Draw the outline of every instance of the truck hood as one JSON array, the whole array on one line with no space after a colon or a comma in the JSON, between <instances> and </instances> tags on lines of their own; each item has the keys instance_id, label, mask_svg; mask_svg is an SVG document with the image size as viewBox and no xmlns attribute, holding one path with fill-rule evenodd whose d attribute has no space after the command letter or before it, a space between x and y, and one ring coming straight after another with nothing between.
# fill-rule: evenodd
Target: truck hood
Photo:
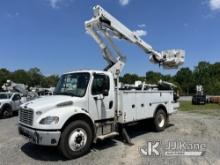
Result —
<instances>
[{"instance_id":1,"label":"truck hood","mask_svg":"<svg viewBox=\"0 0 220 165\"><path fill-rule=\"evenodd\" d=\"M44 96L28 102L21 105L22 108L26 108L29 109L29 108L35 111L41 110L40 111L44 112L53 108L57 106L57 104L63 103L71 101L74 101L78 99L79 98L69 96L59 95L55 95L51 96Z\"/></svg>"},{"instance_id":2,"label":"truck hood","mask_svg":"<svg viewBox=\"0 0 220 165\"><path fill-rule=\"evenodd\" d=\"M11 102L10 101L10 99L0 99L0 103L2 104Z\"/></svg>"}]
</instances>

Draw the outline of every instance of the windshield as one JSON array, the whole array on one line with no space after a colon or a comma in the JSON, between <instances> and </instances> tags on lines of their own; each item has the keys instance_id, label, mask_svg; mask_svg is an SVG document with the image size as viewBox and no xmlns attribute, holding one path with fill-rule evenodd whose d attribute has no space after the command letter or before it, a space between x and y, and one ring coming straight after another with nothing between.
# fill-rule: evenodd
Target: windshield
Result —
<instances>
[{"instance_id":1,"label":"windshield","mask_svg":"<svg viewBox=\"0 0 220 165\"><path fill-rule=\"evenodd\" d=\"M58 83L54 93L56 95L68 95L72 96L83 97L85 95L88 84L90 78L90 74L88 73L70 73L72 74L68 74L62 75Z\"/></svg>"},{"instance_id":2,"label":"windshield","mask_svg":"<svg viewBox=\"0 0 220 165\"><path fill-rule=\"evenodd\" d=\"M0 99L9 99L11 95L7 94L5 94L1 93L0 95Z\"/></svg>"}]
</instances>

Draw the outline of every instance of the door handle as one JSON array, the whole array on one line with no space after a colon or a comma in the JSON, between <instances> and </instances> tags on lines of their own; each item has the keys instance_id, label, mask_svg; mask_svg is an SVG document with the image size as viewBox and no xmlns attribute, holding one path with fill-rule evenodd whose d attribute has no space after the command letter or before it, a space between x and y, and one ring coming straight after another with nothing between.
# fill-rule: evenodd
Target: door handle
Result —
<instances>
[{"instance_id":1,"label":"door handle","mask_svg":"<svg viewBox=\"0 0 220 165\"><path fill-rule=\"evenodd\" d=\"M109 104L109 109L112 109L113 105L113 101L110 101Z\"/></svg>"},{"instance_id":2,"label":"door handle","mask_svg":"<svg viewBox=\"0 0 220 165\"><path fill-rule=\"evenodd\" d=\"M96 100L103 100L104 98L104 96L102 95L98 95L93 97L95 101Z\"/></svg>"}]
</instances>

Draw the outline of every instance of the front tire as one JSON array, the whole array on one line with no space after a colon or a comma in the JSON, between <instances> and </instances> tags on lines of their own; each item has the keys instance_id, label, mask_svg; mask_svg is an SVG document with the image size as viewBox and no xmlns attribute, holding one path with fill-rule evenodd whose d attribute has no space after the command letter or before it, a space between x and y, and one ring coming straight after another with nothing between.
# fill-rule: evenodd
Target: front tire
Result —
<instances>
[{"instance_id":1,"label":"front tire","mask_svg":"<svg viewBox=\"0 0 220 165\"><path fill-rule=\"evenodd\" d=\"M8 118L12 116L13 114L13 112L10 106L5 106L4 108L3 106L2 115L3 118Z\"/></svg>"},{"instance_id":2,"label":"front tire","mask_svg":"<svg viewBox=\"0 0 220 165\"><path fill-rule=\"evenodd\" d=\"M154 123L155 131L159 132L164 130L166 127L168 119L167 116L166 112L162 109L158 109L156 113L153 120L154 120Z\"/></svg>"},{"instance_id":3,"label":"front tire","mask_svg":"<svg viewBox=\"0 0 220 165\"><path fill-rule=\"evenodd\" d=\"M64 130L61 136L60 142L58 147L63 156L68 159L73 159L81 156L87 154L85 153L89 152L92 141L92 131L90 126L86 122L81 120L77 120L69 124Z\"/></svg>"}]
</instances>

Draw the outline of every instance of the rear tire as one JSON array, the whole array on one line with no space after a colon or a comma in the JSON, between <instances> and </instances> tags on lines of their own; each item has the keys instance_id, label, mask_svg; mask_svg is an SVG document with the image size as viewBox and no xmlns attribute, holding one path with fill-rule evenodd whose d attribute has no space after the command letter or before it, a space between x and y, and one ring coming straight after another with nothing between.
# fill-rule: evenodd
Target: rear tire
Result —
<instances>
[{"instance_id":1,"label":"rear tire","mask_svg":"<svg viewBox=\"0 0 220 165\"><path fill-rule=\"evenodd\" d=\"M155 131L159 132L164 130L166 128L168 119L167 116L166 112L162 109L158 109L156 113L153 120L154 124Z\"/></svg>"},{"instance_id":2,"label":"rear tire","mask_svg":"<svg viewBox=\"0 0 220 165\"><path fill-rule=\"evenodd\" d=\"M59 148L59 150L64 157L68 159L72 159L77 158L89 152L92 141L92 132L91 128L87 122L81 120L77 120L69 124L64 130L61 135L61 137L58 148Z\"/></svg>"},{"instance_id":3,"label":"rear tire","mask_svg":"<svg viewBox=\"0 0 220 165\"><path fill-rule=\"evenodd\" d=\"M13 114L13 112L10 106L5 106L4 108L3 106L2 115L3 118L8 118L12 116Z\"/></svg>"}]
</instances>

